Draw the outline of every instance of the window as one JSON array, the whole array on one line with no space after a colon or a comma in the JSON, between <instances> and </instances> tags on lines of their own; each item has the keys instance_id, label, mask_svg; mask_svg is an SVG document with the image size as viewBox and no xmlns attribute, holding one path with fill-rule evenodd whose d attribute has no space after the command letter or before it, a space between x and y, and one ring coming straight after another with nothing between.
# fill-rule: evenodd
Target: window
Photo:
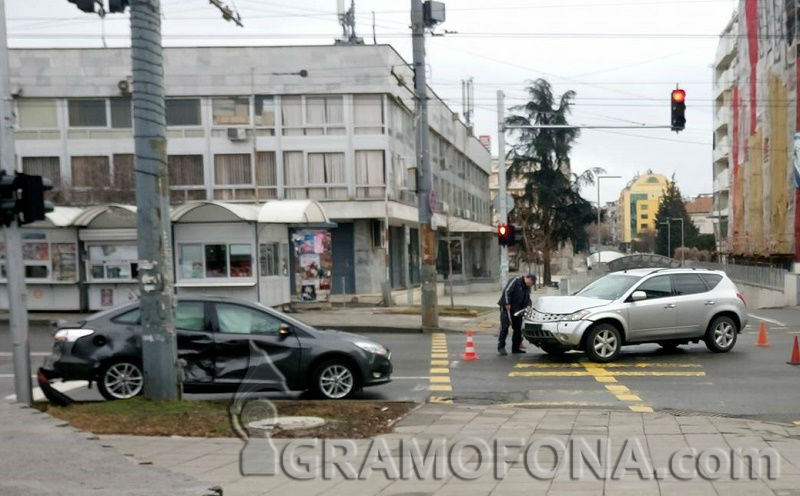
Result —
<instances>
[{"instance_id":1,"label":"window","mask_svg":"<svg viewBox=\"0 0 800 496\"><path fill-rule=\"evenodd\" d=\"M212 99L212 120L214 125L224 126L235 125L250 125L250 114L249 116L250 103L248 97L219 97Z\"/></svg>"},{"instance_id":2,"label":"window","mask_svg":"<svg viewBox=\"0 0 800 496\"><path fill-rule=\"evenodd\" d=\"M275 100L273 96L256 95L254 103L254 122L256 126L274 128L275 124Z\"/></svg>"},{"instance_id":3,"label":"window","mask_svg":"<svg viewBox=\"0 0 800 496\"><path fill-rule=\"evenodd\" d=\"M205 275L207 278L226 277L228 273L227 246L223 244L210 244L204 246L205 262Z\"/></svg>"},{"instance_id":4,"label":"window","mask_svg":"<svg viewBox=\"0 0 800 496\"><path fill-rule=\"evenodd\" d=\"M166 122L168 126L197 126L201 125L200 99L196 98L168 98L166 101Z\"/></svg>"},{"instance_id":5,"label":"window","mask_svg":"<svg viewBox=\"0 0 800 496\"><path fill-rule=\"evenodd\" d=\"M138 250L136 244L102 244L100 245L88 245L88 253L89 277L91 281L128 280L133 280L137 278L138 274Z\"/></svg>"},{"instance_id":6,"label":"window","mask_svg":"<svg viewBox=\"0 0 800 496\"><path fill-rule=\"evenodd\" d=\"M72 186L98 189L105 188L109 186L110 173L109 160L108 156L75 156L71 158Z\"/></svg>"},{"instance_id":7,"label":"window","mask_svg":"<svg viewBox=\"0 0 800 496\"><path fill-rule=\"evenodd\" d=\"M314 186L345 185L345 173L344 169L345 161L345 157L344 153L308 153L307 158L307 168L308 186ZM308 198L338 198L346 196L346 187L339 188L317 187L309 187L308 192Z\"/></svg>"},{"instance_id":8,"label":"window","mask_svg":"<svg viewBox=\"0 0 800 496\"><path fill-rule=\"evenodd\" d=\"M113 157L113 167L114 187L118 189L129 190L135 190L134 159L133 154L115 154Z\"/></svg>"},{"instance_id":9,"label":"window","mask_svg":"<svg viewBox=\"0 0 800 496\"><path fill-rule=\"evenodd\" d=\"M648 205L646 204L640 204L640 209L643 210L648 210Z\"/></svg>"},{"instance_id":10,"label":"window","mask_svg":"<svg viewBox=\"0 0 800 496\"><path fill-rule=\"evenodd\" d=\"M722 276L717 274L698 274L704 281L709 289L710 290L715 288L719 283L722 279Z\"/></svg>"},{"instance_id":11,"label":"window","mask_svg":"<svg viewBox=\"0 0 800 496\"><path fill-rule=\"evenodd\" d=\"M303 135L303 121L302 100L302 96L283 96L281 99L281 110L283 130L283 134L288 136Z\"/></svg>"},{"instance_id":12,"label":"window","mask_svg":"<svg viewBox=\"0 0 800 496\"><path fill-rule=\"evenodd\" d=\"M648 219L648 214L641 214L640 217L642 219Z\"/></svg>"},{"instance_id":13,"label":"window","mask_svg":"<svg viewBox=\"0 0 800 496\"><path fill-rule=\"evenodd\" d=\"M54 128L58 128L58 109L56 100L46 99L19 99L17 106L19 118L18 121L20 129L33 129Z\"/></svg>"},{"instance_id":14,"label":"window","mask_svg":"<svg viewBox=\"0 0 800 496\"><path fill-rule=\"evenodd\" d=\"M272 199L277 198L277 178L276 159L275 152L256 152L256 170L255 170L257 190L257 195L258 199Z\"/></svg>"},{"instance_id":15,"label":"window","mask_svg":"<svg viewBox=\"0 0 800 496\"><path fill-rule=\"evenodd\" d=\"M278 243L270 243L268 244L261 244L259 252L260 268L260 276L275 276L280 275L278 253L279 247Z\"/></svg>"},{"instance_id":16,"label":"window","mask_svg":"<svg viewBox=\"0 0 800 496\"><path fill-rule=\"evenodd\" d=\"M68 101L69 127L107 127L106 110L106 99L72 99Z\"/></svg>"},{"instance_id":17,"label":"window","mask_svg":"<svg viewBox=\"0 0 800 496\"><path fill-rule=\"evenodd\" d=\"M676 274L672 276L676 294L679 295L687 295L706 292L708 289L702 279L696 274Z\"/></svg>"},{"instance_id":18,"label":"window","mask_svg":"<svg viewBox=\"0 0 800 496\"><path fill-rule=\"evenodd\" d=\"M118 97L116 98L110 98L111 128L132 128L132 102L130 97Z\"/></svg>"},{"instance_id":19,"label":"window","mask_svg":"<svg viewBox=\"0 0 800 496\"><path fill-rule=\"evenodd\" d=\"M129 325L140 325L140 317L141 313L139 308L136 308L116 317L112 319L113 322L118 323Z\"/></svg>"},{"instance_id":20,"label":"window","mask_svg":"<svg viewBox=\"0 0 800 496\"><path fill-rule=\"evenodd\" d=\"M31 231L22 233L23 241L22 245L24 270L26 279L54 281L77 281L77 243L61 242L48 242L46 233ZM0 241L0 277L6 278L5 261L5 244Z\"/></svg>"},{"instance_id":21,"label":"window","mask_svg":"<svg viewBox=\"0 0 800 496\"><path fill-rule=\"evenodd\" d=\"M205 321L205 305L203 302L191 301L182 301L177 303L175 317L175 328L183 330L196 331L200 332L206 330Z\"/></svg>"},{"instance_id":22,"label":"window","mask_svg":"<svg viewBox=\"0 0 800 496\"><path fill-rule=\"evenodd\" d=\"M219 154L214 156L215 168L215 184L220 185L253 185L250 158L250 154Z\"/></svg>"},{"instance_id":23,"label":"window","mask_svg":"<svg viewBox=\"0 0 800 496\"><path fill-rule=\"evenodd\" d=\"M221 303L215 305L219 333L248 334L277 334L283 322L277 318L264 312L238 305Z\"/></svg>"},{"instance_id":24,"label":"window","mask_svg":"<svg viewBox=\"0 0 800 496\"><path fill-rule=\"evenodd\" d=\"M672 291L670 277L666 275L661 276L656 276L649 279L642 283L637 289L639 291L644 291L646 294L648 299L660 298L670 296L672 295Z\"/></svg>"},{"instance_id":25,"label":"window","mask_svg":"<svg viewBox=\"0 0 800 496\"><path fill-rule=\"evenodd\" d=\"M355 134L384 134L384 119L382 95L353 95L354 130Z\"/></svg>"},{"instance_id":26,"label":"window","mask_svg":"<svg viewBox=\"0 0 800 496\"><path fill-rule=\"evenodd\" d=\"M463 260L462 243L460 239L451 239L449 242L449 254L448 251L448 244L446 240L439 240L437 263L437 270L439 274L443 275L447 278L450 274L450 268L452 262L452 274L458 275L463 273Z\"/></svg>"},{"instance_id":27,"label":"window","mask_svg":"<svg viewBox=\"0 0 800 496\"><path fill-rule=\"evenodd\" d=\"M284 182L286 189L286 198L291 199L302 198L306 198L307 195L304 187L306 183L305 179L303 159L303 153L296 151L289 151L283 153Z\"/></svg>"},{"instance_id":28,"label":"window","mask_svg":"<svg viewBox=\"0 0 800 496\"><path fill-rule=\"evenodd\" d=\"M40 175L51 180L53 187L57 188L61 186L61 179L59 157L22 157L22 171L27 174L36 175Z\"/></svg>"},{"instance_id":29,"label":"window","mask_svg":"<svg viewBox=\"0 0 800 496\"><path fill-rule=\"evenodd\" d=\"M648 230L648 224L646 223L641 223L640 226L640 230L644 231Z\"/></svg>"},{"instance_id":30,"label":"window","mask_svg":"<svg viewBox=\"0 0 800 496\"><path fill-rule=\"evenodd\" d=\"M356 172L356 193L358 198L382 198L384 194L385 176L385 158L383 150L358 150L355 152Z\"/></svg>"},{"instance_id":31,"label":"window","mask_svg":"<svg viewBox=\"0 0 800 496\"><path fill-rule=\"evenodd\" d=\"M204 184L203 163L203 155L169 155L168 160L169 178L170 186L184 186L197 185L201 186Z\"/></svg>"},{"instance_id":32,"label":"window","mask_svg":"<svg viewBox=\"0 0 800 496\"><path fill-rule=\"evenodd\" d=\"M281 111L283 123L283 134L289 136L335 134L340 135L345 133L343 99L341 95L333 96L282 96L281 101Z\"/></svg>"},{"instance_id":33,"label":"window","mask_svg":"<svg viewBox=\"0 0 800 496\"><path fill-rule=\"evenodd\" d=\"M248 244L226 244L220 243L204 244L197 243L193 244L179 244L179 279L234 278L253 277L252 247Z\"/></svg>"},{"instance_id":34,"label":"window","mask_svg":"<svg viewBox=\"0 0 800 496\"><path fill-rule=\"evenodd\" d=\"M595 298L609 300L615 300L623 295L632 286L642 278L627 274L613 274L602 277L591 283L579 291L576 295L591 298Z\"/></svg>"}]
</instances>

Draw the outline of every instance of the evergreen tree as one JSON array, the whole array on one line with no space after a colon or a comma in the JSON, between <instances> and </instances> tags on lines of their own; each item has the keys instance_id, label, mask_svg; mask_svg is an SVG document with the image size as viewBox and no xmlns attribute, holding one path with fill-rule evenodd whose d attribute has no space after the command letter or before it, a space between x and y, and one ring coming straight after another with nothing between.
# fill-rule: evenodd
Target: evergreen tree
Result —
<instances>
[{"instance_id":1,"label":"evergreen tree","mask_svg":"<svg viewBox=\"0 0 800 496\"><path fill-rule=\"evenodd\" d=\"M662 196L656 218L657 235L656 240L656 254L674 256L676 249L681 247L681 221L675 219L683 219L684 231L684 246L689 247L697 246L699 233L697 228L693 223L686 210L685 204L680 191L676 184L673 176ZM669 234L670 249L668 250L667 222L669 218Z\"/></svg>"}]
</instances>

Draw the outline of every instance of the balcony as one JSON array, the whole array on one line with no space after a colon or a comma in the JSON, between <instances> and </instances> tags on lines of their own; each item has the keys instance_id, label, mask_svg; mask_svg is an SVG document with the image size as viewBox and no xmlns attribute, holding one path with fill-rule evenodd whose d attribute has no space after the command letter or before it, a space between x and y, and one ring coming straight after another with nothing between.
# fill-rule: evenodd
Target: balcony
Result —
<instances>
[{"instance_id":1,"label":"balcony","mask_svg":"<svg viewBox=\"0 0 800 496\"><path fill-rule=\"evenodd\" d=\"M728 168L722 171L714 178L713 187L714 192L718 192L727 191L730 189L730 174Z\"/></svg>"},{"instance_id":2,"label":"balcony","mask_svg":"<svg viewBox=\"0 0 800 496\"><path fill-rule=\"evenodd\" d=\"M714 117L714 131L718 132L722 131L726 133L731 119L731 112L729 107L722 106L715 112Z\"/></svg>"},{"instance_id":3,"label":"balcony","mask_svg":"<svg viewBox=\"0 0 800 496\"><path fill-rule=\"evenodd\" d=\"M737 30L734 29L730 32L725 34L725 36L720 38L715 56L715 67L727 67L736 55L736 36Z\"/></svg>"},{"instance_id":4,"label":"balcony","mask_svg":"<svg viewBox=\"0 0 800 496\"><path fill-rule=\"evenodd\" d=\"M713 151L713 161L716 162L724 159L726 160L730 153L731 149L731 140L727 135L716 142L716 145Z\"/></svg>"},{"instance_id":5,"label":"balcony","mask_svg":"<svg viewBox=\"0 0 800 496\"><path fill-rule=\"evenodd\" d=\"M725 91L733 87L733 83L734 75L733 68L729 68L715 78L714 85L714 91L713 98L716 99Z\"/></svg>"}]
</instances>

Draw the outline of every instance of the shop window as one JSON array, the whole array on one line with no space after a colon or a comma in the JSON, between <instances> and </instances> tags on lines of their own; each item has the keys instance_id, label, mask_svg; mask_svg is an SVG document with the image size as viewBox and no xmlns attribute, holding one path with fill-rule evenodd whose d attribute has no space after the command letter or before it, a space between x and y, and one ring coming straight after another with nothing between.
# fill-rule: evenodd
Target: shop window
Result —
<instances>
[{"instance_id":1,"label":"shop window","mask_svg":"<svg viewBox=\"0 0 800 496\"><path fill-rule=\"evenodd\" d=\"M22 99L17 102L18 120L18 124L21 129L52 129L58 127L58 108L56 100L48 99Z\"/></svg>"},{"instance_id":2,"label":"shop window","mask_svg":"<svg viewBox=\"0 0 800 496\"><path fill-rule=\"evenodd\" d=\"M179 261L181 278L186 279L202 279L204 275L203 246L199 244L181 244L179 250L180 257Z\"/></svg>"},{"instance_id":3,"label":"shop window","mask_svg":"<svg viewBox=\"0 0 800 496\"><path fill-rule=\"evenodd\" d=\"M463 260L462 241L459 239L451 239L449 242L449 253L448 250L448 244L446 240L440 240L438 245L437 268L438 273L445 276L446 279L451 273L450 269L452 268L452 275L458 275L463 274Z\"/></svg>"},{"instance_id":4,"label":"shop window","mask_svg":"<svg viewBox=\"0 0 800 496\"><path fill-rule=\"evenodd\" d=\"M72 176L71 185L74 187L99 189L108 187L110 175L109 158L106 156L75 156L71 158L71 166Z\"/></svg>"},{"instance_id":5,"label":"shop window","mask_svg":"<svg viewBox=\"0 0 800 496\"><path fill-rule=\"evenodd\" d=\"M22 245L24 270L25 278L40 282L53 281L77 281L77 244L67 242L48 242L46 233L38 232L24 232ZM0 242L0 275L6 279L5 254L5 244Z\"/></svg>"},{"instance_id":6,"label":"shop window","mask_svg":"<svg viewBox=\"0 0 800 496\"><path fill-rule=\"evenodd\" d=\"M212 118L213 124L219 126L242 125L250 125L250 116L249 112L250 106L250 102L248 97L218 97L212 99Z\"/></svg>"},{"instance_id":7,"label":"shop window","mask_svg":"<svg viewBox=\"0 0 800 496\"><path fill-rule=\"evenodd\" d=\"M385 174L385 155L383 150L358 150L355 152L356 172L356 195L360 198L381 198L384 196Z\"/></svg>"},{"instance_id":8,"label":"shop window","mask_svg":"<svg viewBox=\"0 0 800 496\"><path fill-rule=\"evenodd\" d=\"M273 129L271 134L274 134L275 120L275 100L273 96L256 95L254 102L254 124L259 127L264 127Z\"/></svg>"},{"instance_id":9,"label":"shop window","mask_svg":"<svg viewBox=\"0 0 800 496\"><path fill-rule=\"evenodd\" d=\"M354 128L354 134L384 134L384 119L382 95L353 95L353 102Z\"/></svg>"},{"instance_id":10,"label":"shop window","mask_svg":"<svg viewBox=\"0 0 800 496\"><path fill-rule=\"evenodd\" d=\"M227 246L223 244L210 244L204 246L205 262L205 276L209 278L226 277L228 273Z\"/></svg>"},{"instance_id":11,"label":"shop window","mask_svg":"<svg viewBox=\"0 0 800 496\"><path fill-rule=\"evenodd\" d=\"M230 254L229 258L230 264L230 277L252 277L252 265L251 248L249 244L230 244Z\"/></svg>"},{"instance_id":12,"label":"shop window","mask_svg":"<svg viewBox=\"0 0 800 496\"><path fill-rule=\"evenodd\" d=\"M88 260L90 280L98 280L102 281L115 280L131 281L136 279L138 275L138 250L136 245L132 244L112 244L91 245L88 248Z\"/></svg>"},{"instance_id":13,"label":"shop window","mask_svg":"<svg viewBox=\"0 0 800 496\"><path fill-rule=\"evenodd\" d=\"M132 128L132 101L130 97L118 97L110 99L111 128L119 128L128 129Z\"/></svg>"},{"instance_id":14,"label":"shop window","mask_svg":"<svg viewBox=\"0 0 800 496\"><path fill-rule=\"evenodd\" d=\"M202 124L200 106L200 99L196 98L168 98L166 101L166 122L168 126L198 126Z\"/></svg>"},{"instance_id":15,"label":"shop window","mask_svg":"<svg viewBox=\"0 0 800 496\"><path fill-rule=\"evenodd\" d=\"M44 176L50 180L54 188L61 187L61 179L59 157L22 157L22 171L27 174Z\"/></svg>"},{"instance_id":16,"label":"shop window","mask_svg":"<svg viewBox=\"0 0 800 496\"><path fill-rule=\"evenodd\" d=\"M69 127L107 127L106 103L106 99L70 99L68 103Z\"/></svg>"},{"instance_id":17,"label":"shop window","mask_svg":"<svg viewBox=\"0 0 800 496\"><path fill-rule=\"evenodd\" d=\"M279 243L269 243L267 244L261 244L259 250L260 272L260 276L276 276L281 275L279 268Z\"/></svg>"}]
</instances>

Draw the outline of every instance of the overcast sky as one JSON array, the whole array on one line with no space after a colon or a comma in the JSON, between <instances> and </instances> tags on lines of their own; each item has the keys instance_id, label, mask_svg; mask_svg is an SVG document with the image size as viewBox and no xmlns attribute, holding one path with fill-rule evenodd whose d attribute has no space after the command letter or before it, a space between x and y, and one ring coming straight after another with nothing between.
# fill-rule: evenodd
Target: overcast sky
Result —
<instances>
[{"instance_id":1,"label":"overcast sky","mask_svg":"<svg viewBox=\"0 0 800 496\"><path fill-rule=\"evenodd\" d=\"M578 93L571 122L590 125L669 124L669 94L678 82L687 92L686 130L677 135L666 129L638 130L583 130L571 160L576 173L596 165L624 179L606 179L602 181L601 202L617 199L620 190L635 173L650 169L668 176L674 173L684 196L712 192L712 66L719 35L739 3L734 0L450 0L447 4L447 21L438 29L458 32L427 39L430 85L457 113L461 111L461 79L474 77L477 134L491 134L494 148L497 139L496 90L505 90L508 106L523 102L525 81L539 77L547 78L559 93L572 89ZM205 0L162 0L164 44L168 46L325 44L341 33L336 16L336 0L226 0L238 9L245 27L239 28L222 20L217 10ZM129 45L128 15L110 15L104 20L81 12L66 0L6 0L10 43L11 47L52 46L102 46L101 32L105 31L107 46ZM391 43L410 62L409 0L357 0L357 32L371 44L373 10L378 43ZM595 200L595 188L584 190L585 197Z\"/></svg>"}]
</instances>

